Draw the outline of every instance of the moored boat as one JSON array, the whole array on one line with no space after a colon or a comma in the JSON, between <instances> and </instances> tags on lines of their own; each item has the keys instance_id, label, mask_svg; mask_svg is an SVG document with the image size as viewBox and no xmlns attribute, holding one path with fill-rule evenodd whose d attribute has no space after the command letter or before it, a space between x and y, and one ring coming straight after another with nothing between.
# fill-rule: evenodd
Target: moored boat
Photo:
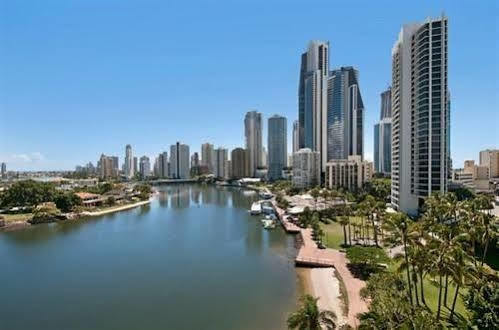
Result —
<instances>
[{"instance_id":1,"label":"moored boat","mask_svg":"<svg viewBox=\"0 0 499 330\"><path fill-rule=\"evenodd\" d=\"M257 202L254 202L251 207L250 212L250 214L255 215L261 214L262 212L262 207L261 203Z\"/></svg>"}]
</instances>

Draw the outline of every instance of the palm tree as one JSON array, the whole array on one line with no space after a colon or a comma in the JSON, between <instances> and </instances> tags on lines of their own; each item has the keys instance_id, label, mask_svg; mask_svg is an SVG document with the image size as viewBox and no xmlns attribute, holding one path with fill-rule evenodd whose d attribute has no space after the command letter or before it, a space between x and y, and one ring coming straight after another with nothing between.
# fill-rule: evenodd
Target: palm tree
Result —
<instances>
[{"instance_id":1,"label":"palm tree","mask_svg":"<svg viewBox=\"0 0 499 330\"><path fill-rule=\"evenodd\" d=\"M466 255L463 249L459 246L454 246L451 252L453 261L454 259L454 264L452 268L451 278L456 286L449 319L452 323L453 319L457 298L460 288L464 285L466 276L469 273L467 268Z\"/></svg>"},{"instance_id":2,"label":"palm tree","mask_svg":"<svg viewBox=\"0 0 499 330\"><path fill-rule=\"evenodd\" d=\"M317 306L317 302L319 298L315 298L310 295L305 295L300 299L301 303L301 307L290 315L287 320L288 328L292 329L296 329L322 330L324 325L328 329L336 329L336 316L334 312L325 310L321 311Z\"/></svg>"},{"instance_id":3,"label":"palm tree","mask_svg":"<svg viewBox=\"0 0 499 330\"><path fill-rule=\"evenodd\" d=\"M408 229L411 221L405 214L399 213L395 213L390 216L385 223L385 227L390 234L387 239L387 243L394 247L398 246L403 245L404 251L404 255L405 263L409 266L409 260L407 244ZM406 271L408 288L408 295L411 305L413 304L412 293L412 289L411 278L409 268L410 267L406 267Z\"/></svg>"},{"instance_id":4,"label":"palm tree","mask_svg":"<svg viewBox=\"0 0 499 330\"><path fill-rule=\"evenodd\" d=\"M344 245L346 246L348 245L347 240L347 235L346 226L350 224L349 217L344 215L345 216L341 216L339 222L341 224L343 228L344 238Z\"/></svg>"}]
</instances>

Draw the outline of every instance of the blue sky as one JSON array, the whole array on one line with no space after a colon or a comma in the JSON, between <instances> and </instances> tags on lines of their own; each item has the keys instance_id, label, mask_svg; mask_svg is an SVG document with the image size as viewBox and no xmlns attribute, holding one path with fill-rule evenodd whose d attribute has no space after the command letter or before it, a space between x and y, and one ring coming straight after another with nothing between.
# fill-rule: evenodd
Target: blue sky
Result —
<instances>
[{"instance_id":1,"label":"blue sky","mask_svg":"<svg viewBox=\"0 0 499 330\"><path fill-rule=\"evenodd\" d=\"M199 150L201 143L208 141L227 148L243 145L243 117L248 109L259 109L266 119L276 113L287 116L289 136L292 123L297 117L297 92L300 56L310 39L330 40L331 48L331 69L352 64L360 71L360 86L366 109L364 139L367 159L372 157L373 125L379 116L380 94L391 82L391 49L402 24L440 15L444 10L449 19L449 82L452 106L451 147L455 166L461 166L464 159L477 159L479 150L489 147L499 147L499 6L497 1L270 1L168 1L84 0L16 1L0 0L0 161L6 161L11 170L58 169L73 169L75 165L91 161L95 164L100 153L118 155L122 162L126 143L132 144L135 154L154 156L178 140L191 145L191 152Z\"/></svg>"}]
</instances>

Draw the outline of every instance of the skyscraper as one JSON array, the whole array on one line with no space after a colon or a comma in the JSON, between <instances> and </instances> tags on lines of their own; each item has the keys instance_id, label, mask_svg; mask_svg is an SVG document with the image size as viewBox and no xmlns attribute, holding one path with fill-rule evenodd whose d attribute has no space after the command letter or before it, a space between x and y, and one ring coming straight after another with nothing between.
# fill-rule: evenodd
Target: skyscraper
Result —
<instances>
[{"instance_id":1,"label":"skyscraper","mask_svg":"<svg viewBox=\"0 0 499 330\"><path fill-rule=\"evenodd\" d=\"M380 121L374 125L374 168L375 172L387 175L391 174L391 128L392 124L391 95L391 88L390 88L381 94L381 104Z\"/></svg>"},{"instance_id":2,"label":"skyscraper","mask_svg":"<svg viewBox=\"0 0 499 330\"><path fill-rule=\"evenodd\" d=\"M214 156L215 158L214 152L214 148L213 144L208 143L204 143L201 147L201 165L205 166L209 169L208 170L209 173L213 173L214 169Z\"/></svg>"},{"instance_id":3,"label":"skyscraper","mask_svg":"<svg viewBox=\"0 0 499 330\"><path fill-rule=\"evenodd\" d=\"M1 165L1 176L2 178L6 178L7 176L7 166L5 162L2 162Z\"/></svg>"},{"instance_id":4,"label":"skyscraper","mask_svg":"<svg viewBox=\"0 0 499 330\"><path fill-rule=\"evenodd\" d=\"M194 167L196 167L200 165L199 159L199 155L198 152L194 152L192 156L191 157L191 168Z\"/></svg>"},{"instance_id":5,"label":"skyscraper","mask_svg":"<svg viewBox=\"0 0 499 330\"><path fill-rule=\"evenodd\" d=\"M113 163L113 167L117 174L119 171L119 157L117 156L111 156Z\"/></svg>"},{"instance_id":6,"label":"skyscraper","mask_svg":"<svg viewBox=\"0 0 499 330\"><path fill-rule=\"evenodd\" d=\"M417 214L424 202L425 198L436 192L445 193L447 189L449 150L450 104L447 81L447 61L448 55L447 46L448 22L446 16L434 19L428 18L425 22L405 25L402 28L392 50L392 187L391 200L394 208L408 214Z\"/></svg>"},{"instance_id":7,"label":"skyscraper","mask_svg":"<svg viewBox=\"0 0 499 330\"><path fill-rule=\"evenodd\" d=\"M158 177L163 178L167 178L170 176L168 162L168 156L167 152L163 152L158 155L157 161L158 159L157 166L157 173Z\"/></svg>"},{"instance_id":8,"label":"skyscraper","mask_svg":"<svg viewBox=\"0 0 499 330\"><path fill-rule=\"evenodd\" d=\"M249 163L249 172L250 176L255 176L257 167L262 166L262 118L261 113L255 111L251 111L246 113L245 120L244 119L245 127L245 140L246 150L248 151Z\"/></svg>"},{"instance_id":9,"label":"skyscraper","mask_svg":"<svg viewBox=\"0 0 499 330\"><path fill-rule=\"evenodd\" d=\"M296 119L293 123L292 142L292 153L293 153L299 150L299 121L297 120Z\"/></svg>"},{"instance_id":10,"label":"skyscraper","mask_svg":"<svg viewBox=\"0 0 499 330\"><path fill-rule=\"evenodd\" d=\"M171 145L170 150L170 173L172 178L177 179L188 179L190 176L190 166L189 168L190 163L189 146L178 142L174 145Z\"/></svg>"},{"instance_id":11,"label":"skyscraper","mask_svg":"<svg viewBox=\"0 0 499 330\"><path fill-rule=\"evenodd\" d=\"M358 71L352 67L342 67L333 71L329 74L327 91L328 99L327 124L327 160L345 160L352 155L359 155L363 160L363 130L364 108L359 86Z\"/></svg>"},{"instance_id":12,"label":"skyscraper","mask_svg":"<svg viewBox=\"0 0 499 330\"><path fill-rule=\"evenodd\" d=\"M129 178L133 177L133 165L134 167L133 161L133 157L132 148L130 144L127 144L125 154L124 173L127 178Z\"/></svg>"},{"instance_id":13,"label":"skyscraper","mask_svg":"<svg viewBox=\"0 0 499 330\"><path fill-rule=\"evenodd\" d=\"M143 179L149 176L150 176L150 159L146 156L142 156L140 159L139 168L139 172L142 179L143 177Z\"/></svg>"},{"instance_id":14,"label":"skyscraper","mask_svg":"<svg viewBox=\"0 0 499 330\"><path fill-rule=\"evenodd\" d=\"M294 187L301 188L308 188L313 187L320 184L320 179L321 175L320 170L320 155L318 152L310 150L309 148L304 148L293 154L293 169L292 182Z\"/></svg>"},{"instance_id":15,"label":"skyscraper","mask_svg":"<svg viewBox=\"0 0 499 330\"><path fill-rule=\"evenodd\" d=\"M282 178L282 171L285 166L286 168L287 156L287 121L285 117L277 115L274 115L268 119L268 176L269 180L276 180Z\"/></svg>"},{"instance_id":16,"label":"skyscraper","mask_svg":"<svg viewBox=\"0 0 499 330\"><path fill-rule=\"evenodd\" d=\"M100 173L99 171L99 176L104 179L114 177L117 175L117 171L114 169L113 162L113 158L109 156L104 156L106 155L102 154L99 160L99 167Z\"/></svg>"},{"instance_id":17,"label":"skyscraper","mask_svg":"<svg viewBox=\"0 0 499 330\"><path fill-rule=\"evenodd\" d=\"M236 148L232 150L231 155L232 177L236 179L240 179L249 176L249 160L248 153L245 149L241 148Z\"/></svg>"},{"instance_id":18,"label":"skyscraper","mask_svg":"<svg viewBox=\"0 0 499 330\"><path fill-rule=\"evenodd\" d=\"M228 159L228 150L221 147L219 147L219 148L215 150L215 162L214 170L213 174L218 178L224 178L225 176L225 168L226 164L225 163Z\"/></svg>"},{"instance_id":19,"label":"skyscraper","mask_svg":"<svg viewBox=\"0 0 499 330\"><path fill-rule=\"evenodd\" d=\"M329 43L320 41L311 41L306 52L302 54L298 93L298 107L299 125L298 129L299 141L298 149L305 148L309 148L320 153L321 165L321 172L325 172L325 166L327 159L327 133L326 129L327 121L327 80L329 73Z\"/></svg>"},{"instance_id":20,"label":"skyscraper","mask_svg":"<svg viewBox=\"0 0 499 330\"><path fill-rule=\"evenodd\" d=\"M499 177L499 149L487 149L479 152L479 162L480 166L485 166L489 168L489 177L491 178L495 178Z\"/></svg>"}]
</instances>

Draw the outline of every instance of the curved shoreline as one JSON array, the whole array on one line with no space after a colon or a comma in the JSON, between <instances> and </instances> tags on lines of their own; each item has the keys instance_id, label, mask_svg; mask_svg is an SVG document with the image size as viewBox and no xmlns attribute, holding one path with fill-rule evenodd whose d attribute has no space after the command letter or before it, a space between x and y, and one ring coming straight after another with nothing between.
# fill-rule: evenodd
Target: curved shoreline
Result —
<instances>
[{"instance_id":1,"label":"curved shoreline","mask_svg":"<svg viewBox=\"0 0 499 330\"><path fill-rule=\"evenodd\" d=\"M142 201L131 204L124 205L107 209L106 209L99 211L95 211L91 212L89 211L85 211L81 213L81 216L98 216L121 211L130 209L151 203L151 199L143 201Z\"/></svg>"}]
</instances>

